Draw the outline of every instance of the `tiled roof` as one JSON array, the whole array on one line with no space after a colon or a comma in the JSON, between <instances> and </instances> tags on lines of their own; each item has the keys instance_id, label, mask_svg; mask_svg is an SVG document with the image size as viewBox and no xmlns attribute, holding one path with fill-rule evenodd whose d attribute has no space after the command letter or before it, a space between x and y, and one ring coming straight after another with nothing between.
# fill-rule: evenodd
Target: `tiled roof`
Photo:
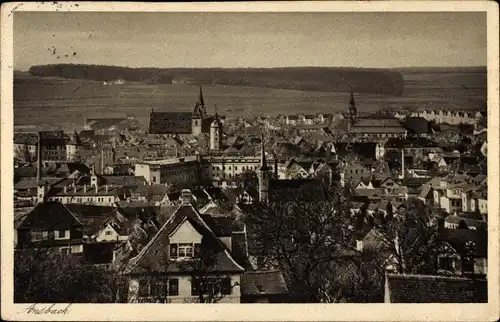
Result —
<instances>
[{"instance_id":1,"label":"tiled roof","mask_svg":"<svg viewBox=\"0 0 500 322\"><path fill-rule=\"evenodd\" d=\"M201 217L210 228L214 232L216 236L220 237L227 236L231 236L233 229L233 224L236 220L232 217L227 216L223 217L219 216L216 217L209 214L202 214Z\"/></svg>"},{"instance_id":2,"label":"tiled roof","mask_svg":"<svg viewBox=\"0 0 500 322\"><path fill-rule=\"evenodd\" d=\"M481 230L459 229L446 229L441 233L441 238L449 243L461 254L465 249L465 244L470 241L475 243L475 257L487 257L487 248L488 244L487 235L487 230Z\"/></svg>"},{"instance_id":3,"label":"tiled roof","mask_svg":"<svg viewBox=\"0 0 500 322\"><path fill-rule=\"evenodd\" d=\"M68 204L64 206L66 206L75 216L83 225L83 230L84 234L90 236L97 233L103 226L106 220L110 214L116 210L116 207L111 207L88 205Z\"/></svg>"},{"instance_id":4,"label":"tiled roof","mask_svg":"<svg viewBox=\"0 0 500 322\"><path fill-rule=\"evenodd\" d=\"M149 129L149 134L192 134L192 112L153 112L150 114Z\"/></svg>"},{"instance_id":5,"label":"tiled roof","mask_svg":"<svg viewBox=\"0 0 500 322\"><path fill-rule=\"evenodd\" d=\"M353 126L351 129L351 133L357 133L378 134L383 134L388 133L392 134L396 133L397 134L401 134L405 133L406 130L404 128L394 127L373 127L357 126Z\"/></svg>"},{"instance_id":6,"label":"tiled roof","mask_svg":"<svg viewBox=\"0 0 500 322\"><path fill-rule=\"evenodd\" d=\"M486 280L478 280L474 281L467 279L451 277L419 275L407 275L387 274L386 279L386 302L395 303L460 303L487 302L487 284Z\"/></svg>"},{"instance_id":7,"label":"tiled roof","mask_svg":"<svg viewBox=\"0 0 500 322\"><path fill-rule=\"evenodd\" d=\"M416 134L426 134L430 132L430 128L429 123L425 118L421 117L408 117L405 123L406 128L412 132Z\"/></svg>"},{"instance_id":8,"label":"tiled roof","mask_svg":"<svg viewBox=\"0 0 500 322\"><path fill-rule=\"evenodd\" d=\"M119 209L119 212L123 214L123 215L131 220L136 217L141 219L146 220L150 218L154 218L156 215L156 209L154 206L147 203L143 203L137 202L139 203L127 202L116 202Z\"/></svg>"},{"instance_id":9,"label":"tiled roof","mask_svg":"<svg viewBox=\"0 0 500 322\"><path fill-rule=\"evenodd\" d=\"M283 275L280 271L248 271L243 274L240 281L241 285L241 295L244 296L267 295L282 295L288 293L288 289L285 282Z\"/></svg>"},{"instance_id":10,"label":"tiled roof","mask_svg":"<svg viewBox=\"0 0 500 322\"><path fill-rule=\"evenodd\" d=\"M17 144L36 145L38 141L38 137L36 133L29 133L17 132L15 133L14 134L14 143Z\"/></svg>"},{"instance_id":11,"label":"tiled roof","mask_svg":"<svg viewBox=\"0 0 500 322\"><path fill-rule=\"evenodd\" d=\"M25 178L20 178L20 180L15 183L14 188L14 189L18 190L22 190L34 188L37 188L38 186L37 178L35 177L23 177ZM64 180L61 178L46 178L42 177L40 184L45 184L46 182L50 185L51 185L59 181Z\"/></svg>"},{"instance_id":12,"label":"tiled roof","mask_svg":"<svg viewBox=\"0 0 500 322\"><path fill-rule=\"evenodd\" d=\"M359 117L355 122L352 127L375 127L382 128L387 127L402 128L404 129L403 125L395 118L377 118Z\"/></svg>"},{"instance_id":13,"label":"tiled roof","mask_svg":"<svg viewBox=\"0 0 500 322\"><path fill-rule=\"evenodd\" d=\"M18 229L23 229L58 230L69 229L76 226L82 226L82 224L65 205L57 202L49 202L45 203L38 203L27 215L23 222L19 225Z\"/></svg>"},{"instance_id":14,"label":"tiled roof","mask_svg":"<svg viewBox=\"0 0 500 322\"><path fill-rule=\"evenodd\" d=\"M121 176L116 176L104 175L106 176L101 176L99 177L103 179L103 184L125 187L135 187L144 186L146 182L145 178L142 176L133 176L129 175Z\"/></svg>"},{"instance_id":15,"label":"tiled roof","mask_svg":"<svg viewBox=\"0 0 500 322\"><path fill-rule=\"evenodd\" d=\"M185 272L189 270L189 267L185 267L182 262L172 261L168 261L168 251L169 235L180 225L186 220L203 236L203 242L210 243L212 249L215 253L214 258L214 263L208 270L223 272L243 272L244 270L231 256L229 252L224 245L209 227L194 207L189 204L182 204L172 216L159 230L151 240L140 252L137 256L131 259L125 271L125 274L142 274L148 271L155 271L160 273L173 272Z\"/></svg>"}]
</instances>

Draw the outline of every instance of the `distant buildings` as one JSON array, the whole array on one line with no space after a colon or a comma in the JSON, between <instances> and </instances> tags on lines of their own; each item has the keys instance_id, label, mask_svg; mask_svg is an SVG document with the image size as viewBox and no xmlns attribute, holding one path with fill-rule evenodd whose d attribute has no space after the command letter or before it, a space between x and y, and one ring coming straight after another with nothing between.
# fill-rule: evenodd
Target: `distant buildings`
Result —
<instances>
[{"instance_id":1,"label":"distant buildings","mask_svg":"<svg viewBox=\"0 0 500 322\"><path fill-rule=\"evenodd\" d=\"M358 117L357 109L353 93L351 93L351 96L348 110L346 114L347 122L347 134L353 137L360 138L380 139L390 137L406 137L407 131L403 124L395 118L370 118Z\"/></svg>"},{"instance_id":2,"label":"distant buildings","mask_svg":"<svg viewBox=\"0 0 500 322\"><path fill-rule=\"evenodd\" d=\"M210 129L216 117L216 115L208 117L205 105L201 85L199 95L192 113L188 112L156 112L151 110L149 122L149 134L164 135L190 135L197 136L203 133L209 134L211 133ZM218 122L215 122L222 124L223 117L217 116ZM218 132L212 134L221 133L222 129L221 127Z\"/></svg>"},{"instance_id":3,"label":"distant buildings","mask_svg":"<svg viewBox=\"0 0 500 322\"><path fill-rule=\"evenodd\" d=\"M43 162L70 162L76 159L81 143L79 136L76 133L66 134L62 131L43 131L38 133L26 132L22 132L14 133L14 158L23 162L32 162L36 160L38 151L39 148L41 152L41 158Z\"/></svg>"},{"instance_id":4,"label":"distant buildings","mask_svg":"<svg viewBox=\"0 0 500 322\"><path fill-rule=\"evenodd\" d=\"M484 115L479 111L475 112L471 111L464 111L442 110L429 110L431 109L414 112L412 112L410 116L415 117L421 117L429 121L433 121L437 123L445 123L454 125L463 124L469 124L474 125L478 122L476 121Z\"/></svg>"}]
</instances>

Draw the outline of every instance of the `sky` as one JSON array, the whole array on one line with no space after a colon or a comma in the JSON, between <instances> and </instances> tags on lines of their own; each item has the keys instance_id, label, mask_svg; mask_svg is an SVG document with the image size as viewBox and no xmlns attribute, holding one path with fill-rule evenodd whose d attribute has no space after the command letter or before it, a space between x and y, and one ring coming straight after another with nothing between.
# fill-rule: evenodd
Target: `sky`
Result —
<instances>
[{"instance_id":1,"label":"sky","mask_svg":"<svg viewBox=\"0 0 500 322\"><path fill-rule=\"evenodd\" d=\"M417 13L400 12L326 13L174 13L50 12L15 12L14 17L14 63L16 69L26 70L33 65L64 63L111 65L133 67L266 67L303 66L384 68L398 67L443 66L485 66L487 61L486 42L486 13L476 12L435 12Z\"/></svg>"}]
</instances>

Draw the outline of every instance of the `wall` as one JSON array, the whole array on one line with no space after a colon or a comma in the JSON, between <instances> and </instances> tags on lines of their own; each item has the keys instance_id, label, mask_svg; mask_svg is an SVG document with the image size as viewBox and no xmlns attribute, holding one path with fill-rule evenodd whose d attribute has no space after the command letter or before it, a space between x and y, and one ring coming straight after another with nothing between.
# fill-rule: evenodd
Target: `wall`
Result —
<instances>
[{"instance_id":1,"label":"wall","mask_svg":"<svg viewBox=\"0 0 500 322\"><path fill-rule=\"evenodd\" d=\"M114 241L127 240L129 236L121 236L109 225L107 225L98 235L96 238L97 243L98 242L107 241ZM105 233L110 233L108 234Z\"/></svg>"},{"instance_id":2,"label":"wall","mask_svg":"<svg viewBox=\"0 0 500 322\"><path fill-rule=\"evenodd\" d=\"M198 303L198 296L191 296L191 280L190 276L184 275L179 276L173 276L171 277L179 279L179 295L175 296L171 296L167 298L167 303ZM231 284L233 287L230 295L226 295L217 303L240 303L241 292L240 291L240 275L222 275L216 277L226 277L226 276L231 278ZM139 288L139 282L137 278L132 278L129 280L128 303L137 303L138 299L137 296Z\"/></svg>"},{"instance_id":3,"label":"wall","mask_svg":"<svg viewBox=\"0 0 500 322\"><path fill-rule=\"evenodd\" d=\"M190 223L190 222L186 220L182 225L178 227L178 229L174 232L170 238L170 243L201 243L202 236L198 233Z\"/></svg>"},{"instance_id":4,"label":"wall","mask_svg":"<svg viewBox=\"0 0 500 322\"><path fill-rule=\"evenodd\" d=\"M135 166L135 176L143 176L147 182L151 184L152 180L151 177L150 166L146 164L141 164L137 163Z\"/></svg>"},{"instance_id":5,"label":"wall","mask_svg":"<svg viewBox=\"0 0 500 322\"><path fill-rule=\"evenodd\" d=\"M479 209L480 213L483 214L487 214L488 212L487 204L487 200L485 199L478 199Z\"/></svg>"},{"instance_id":6,"label":"wall","mask_svg":"<svg viewBox=\"0 0 500 322\"><path fill-rule=\"evenodd\" d=\"M49 201L56 201L60 202L64 204L88 204L104 206L113 206L116 201L119 201L119 198L117 196L103 195L90 196L86 195L75 195L69 196L61 195L57 195L48 198Z\"/></svg>"}]
</instances>

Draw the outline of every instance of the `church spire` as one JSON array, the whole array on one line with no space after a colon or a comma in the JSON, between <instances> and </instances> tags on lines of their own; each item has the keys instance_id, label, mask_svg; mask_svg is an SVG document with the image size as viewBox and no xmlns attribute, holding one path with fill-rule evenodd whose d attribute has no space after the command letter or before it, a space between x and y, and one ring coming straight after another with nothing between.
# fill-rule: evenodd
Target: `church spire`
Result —
<instances>
[{"instance_id":1,"label":"church spire","mask_svg":"<svg viewBox=\"0 0 500 322\"><path fill-rule=\"evenodd\" d=\"M195 105L195 107L193 113L195 117L200 118L204 118L206 115L206 108L204 102L202 90L202 89L201 85L199 88L200 88L198 99Z\"/></svg>"},{"instance_id":2,"label":"church spire","mask_svg":"<svg viewBox=\"0 0 500 322\"><path fill-rule=\"evenodd\" d=\"M198 102L201 106L204 106L204 102L202 88L200 85L199 89L200 89L199 93Z\"/></svg>"}]
</instances>

